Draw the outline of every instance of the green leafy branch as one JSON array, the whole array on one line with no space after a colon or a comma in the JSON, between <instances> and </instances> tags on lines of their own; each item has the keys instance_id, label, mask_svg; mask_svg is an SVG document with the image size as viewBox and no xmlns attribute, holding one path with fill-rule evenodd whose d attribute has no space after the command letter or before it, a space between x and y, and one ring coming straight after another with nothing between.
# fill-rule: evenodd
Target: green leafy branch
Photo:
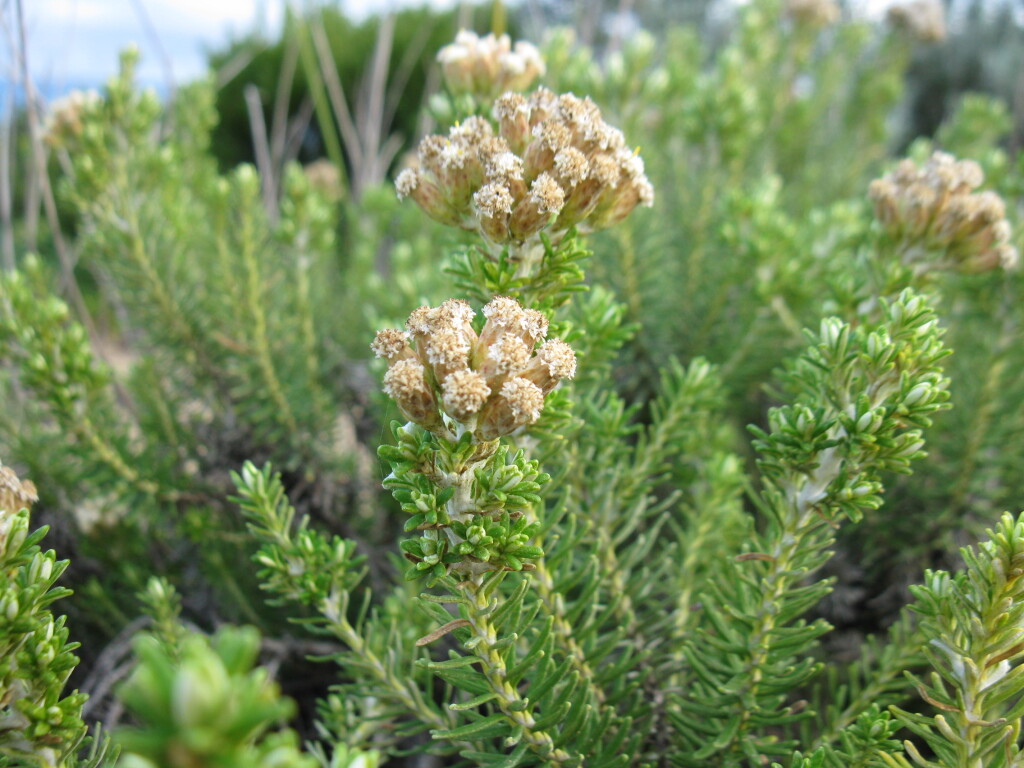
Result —
<instances>
[{"instance_id":1,"label":"green leafy branch","mask_svg":"<svg viewBox=\"0 0 1024 768\"><path fill-rule=\"evenodd\" d=\"M680 765L707 765L710 759L725 765L760 764L763 755L787 755L793 744L768 734L771 728L807 717L801 706L786 703L790 693L811 679L820 666L805 655L830 627L822 618L807 625L799 618L831 589L827 582L805 582L828 559L833 530L845 518L855 521L881 504L880 471L907 471L911 460L923 454L921 431L934 411L945 407L947 382L939 365L945 354L935 316L922 298L907 291L883 307L884 320L876 327L850 325L834 318L824 320L810 347L787 372L786 380L795 402L769 412L769 430L754 429L764 487L755 499L768 520L765 528L711 586L702 629L685 651L696 679L692 691L679 701L680 711L674 721L685 741L692 745L679 759Z\"/></svg>"},{"instance_id":2,"label":"green leafy branch","mask_svg":"<svg viewBox=\"0 0 1024 768\"><path fill-rule=\"evenodd\" d=\"M548 311L565 303L574 294L585 290L582 262L593 254L574 233L570 232L555 246L543 232L540 236L539 253L524 254L507 246L496 255L479 246L471 246L456 254L451 265L447 270L455 279L457 288L466 296L481 303L500 295L516 298L525 306Z\"/></svg>"},{"instance_id":3,"label":"green leafy branch","mask_svg":"<svg viewBox=\"0 0 1024 768\"><path fill-rule=\"evenodd\" d=\"M424 693L423 676L408 675L403 668L412 661L403 655L413 649L392 646L394 631L388 623L407 616L383 619L377 614L366 615L369 597L354 621L349 616L352 592L366 576L365 557L355 555L356 542L338 537L328 538L308 526L308 519L302 518L296 524L295 509L289 504L279 477L267 466L260 470L248 462L239 474L233 476L239 495L235 500L246 516L250 530L261 546L255 557L261 568L259 575L265 589L277 595L277 602L287 601L313 607L318 616L302 621L314 630L334 635L348 647L348 651L335 654L333 659L353 677L356 690L365 698L371 694L388 703L386 716L408 721L397 735L409 735L426 727L447 728L452 724L451 716L434 706ZM377 710L376 717L385 716Z\"/></svg>"},{"instance_id":4,"label":"green leafy branch","mask_svg":"<svg viewBox=\"0 0 1024 768\"><path fill-rule=\"evenodd\" d=\"M924 636L930 639L923 649L934 672L926 679L909 676L922 698L940 712L933 715L915 714L896 707L890 707L900 722L925 741L935 755L927 759L910 740L903 743L910 761L901 755L885 756L886 765L903 768L914 765L924 768L1001 768L1023 764L1019 742L1024 704L1024 668L1020 664L1024 649L1024 515L1018 518L1005 514L986 542L962 550L966 568L955 576L942 571L927 571L923 585L912 588L916 599L913 609L920 619Z\"/></svg>"},{"instance_id":5,"label":"green leafy branch","mask_svg":"<svg viewBox=\"0 0 1024 768\"><path fill-rule=\"evenodd\" d=\"M8 480L14 476L0 464L0 549L0 763L38 768L94 768L111 765L114 755L98 729L90 736L83 720L83 706L88 696L78 692L64 693L67 681L80 660L75 653L79 643L70 642L64 616L55 618L50 609L52 603L73 593L67 588L56 586L69 563L57 560L54 551L42 551L39 545L49 529L44 526L30 533L29 509L9 510Z\"/></svg>"}]
</instances>

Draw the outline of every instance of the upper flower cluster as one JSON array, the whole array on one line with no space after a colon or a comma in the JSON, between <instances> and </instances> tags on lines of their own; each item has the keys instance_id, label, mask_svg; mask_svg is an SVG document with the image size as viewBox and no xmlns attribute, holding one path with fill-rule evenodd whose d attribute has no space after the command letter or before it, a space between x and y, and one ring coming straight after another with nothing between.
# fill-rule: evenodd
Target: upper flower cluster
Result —
<instances>
[{"instance_id":1,"label":"upper flower cluster","mask_svg":"<svg viewBox=\"0 0 1024 768\"><path fill-rule=\"evenodd\" d=\"M939 42L947 38L947 31L944 7L936 0L911 0L907 2L899 3L889 8L887 15L889 22L897 28L905 30L918 39L924 42Z\"/></svg>"},{"instance_id":2,"label":"upper flower cluster","mask_svg":"<svg viewBox=\"0 0 1024 768\"><path fill-rule=\"evenodd\" d=\"M407 418L433 432L449 432L444 416L457 423L461 431L470 430L482 441L494 440L538 420L547 395L561 379L574 377L577 358L566 342L555 339L545 341L549 322L539 310L525 309L514 299L499 296L482 308L486 321L479 336L471 325L476 314L466 301L450 299L438 307L420 307L410 315L405 332L393 328L379 331L371 347L377 356L387 359L389 368L384 378L384 388Z\"/></svg>"},{"instance_id":3,"label":"upper flower cluster","mask_svg":"<svg viewBox=\"0 0 1024 768\"><path fill-rule=\"evenodd\" d=\"M836 23L840 16L840 9L834 0L786 0L785 7L785 14L799 24L815 29Z\"/></svg>"},{"instance_id":4,"label":"upper flower cluster","mask_svg":"<svg viewBox=\"0 0 1024 768\"><path fill-rule=\"evenodd\" d=\"M555 240L575 226L585 233L608 227L625 218L636 206L653 204L653 189L644 172L643 162L637 153L627 150L622 132L605 123L597 106L589 99L539 89L528 97L508 92L493 104L498 133L484 118L473 117L451 129L447 137L434 135L424 138L418 149L419 168L404 170L395 181L399 197L412 197L433 219L475 231L497 244L521 244L544 230Z\"/></svg>"},{"instance_id":5,"label":"upper flower cluster","mask_svg":"<svg viewBox=\"0 0 1024 768\"><path fill-rule=\"evenodd\" d=\"M973 193L984 180L982 169L973 160L959 161L949 154L937 152L920 168L911 160L902 160L893 172L870 183L869 192L878 219L889 234L907 243L915 243L930 251L944 250L948 260L934 265L943 268L956 268L970 272L986 271L998 267L1009 268L1015 266L1019 257L1017 250L1009 243L1011 228L1005 217L1005 203L996 193L989 191ZM908 251L904 259L918 259L913 251Z\"/></svg>"},{"instance_id":6,"label":"upper flower cluster","mask_svg":"<svg viewBox=\"0 0 1024 768\"><path fill-rule=\"evenodd\" d=\"M536 47L526 41L516 41L514 49L508 35L479 37L476 33L464 29L459 31L453 43L442 48L439 52L437 58L441 65L445 80L450 91L455 94L467 93L487 99L491 99L507 91L523 91L529 89L545 72L545 66L542 56Z\"/></svg>"},{"instance_id":7,"label":"upper flower cluster","mask_svg":"<svg viewBox=\"0 0 1024 768\"><path fill-rule=\"evenodd\" d=\"M832 0L787 0L784 7L786 15L796 23L815 29L827 26L836 22L841 14L838 4Z\"/></svg>"},{"instance_id":8,"label":"upper flower cluster","mask_svg":"<svg viewBox=\"0 0 1024 768\"><path fill-rule=\"evenodd\" d=\"M60 98L56 99L50 103L43 122L43 134L46 142L57 147L78 136L83 131L83 119L87 111L97 105L102 99L99 93L94 90L75 90Z\"/></svg>"}]
</instances>

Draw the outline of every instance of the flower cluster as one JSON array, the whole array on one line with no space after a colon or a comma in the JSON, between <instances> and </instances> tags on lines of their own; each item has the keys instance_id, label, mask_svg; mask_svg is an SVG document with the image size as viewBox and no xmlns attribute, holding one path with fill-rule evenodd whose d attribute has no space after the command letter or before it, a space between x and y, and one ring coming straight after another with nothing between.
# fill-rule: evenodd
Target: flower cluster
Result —
<instances>
[{"instance_id":1,"label":"flower cluster","mask_svg":"<svg viewBox=\"0 0 1024 768\"><path fill-rule=\"evenodd\" d=\"M806 26L813 29L821 28L834 23L839 19L840 13L839 7L834 0L787 0L784 8L786 16L793 20L796 24Z\"/></svg>"},{"instance_id":2,"label":"flower cluster","mask_svg":"<svg viewBox=\"0 0 1024 768\"><path fill-rule=\"evenodd\" d=\"M399 197L411 197L435 220L476 231L495 244L523 244L544 230L555 242L573 226L585 233L608 227L624 219L636 206L653 204L653 189L644 172L643 159L626 147L622 132L605 123L597 106L589 99L539 89L528 97L508 92L493 104L498 133L487 120L475 116L451 129L448 136L427 136L418 148L419 168L404 170L395 181Z\"/></svg>"},{"instance_id":3,"label":"flower cluster","mask_svg":"<svg viewBox=\"0 0 1024 768\"><path fill-rule=\"evenodd\" d=\"M83 131L83 117L86 111L101 102L101 95L96 91L91 89L86 91L76 90L50 103L43 125L43 132L46 142L54 146L63 145L67 140L75 138Z\"/></svg>"},{"instance_id":4,"label":"flower cluster","mask_svg":"<svg viewBox=\"0 0 1024 768\"><path fill-rule=\"evenodd\" d=\"M492 33L481 39L474 31L459 30L454 42L439 51L437 58L441 65L447 86L453 94L471 94L486 99L491 99L507 91L524 91L530 88L538 78L545 74L545 66L542 56L536 47L526 41L517 41L513 49L510 39L507 35L496 36Z\"/></svg>"},{"instance_id":5,"label":"flower cluster","mask_svg":"<svg viewBox=\"0 0 1024 768\"><path fill-rule=\"evenodd\" d=\"M341 172L335 164L326 158L322 158L303 166L302 170L309 185L329 201L336 202L342 200L345 196L345 187Z\"/></svg>"},{"instance_id":6,"label":"flower cluster","mask_svg":"<svg viewBox=\"0 0 1024 768\"><path fill-rule=\"evenodd\" d=\"M19 480L16 474L8 467L4 466L0 462L0 512L15 513L24 508L29 508L39 499L35 486L31 482Z\"/></svg>"},{"instance_id":7,"label":"flower cluster","mask_svg":"<svg viewBox=\"0 0 1024 768\"><path fill-rule=\"evenodd\" d=\"M906 31L914 37L924 42L939 42L945 40L947 36L947 32L944 7L938 0L910 0L909 2L899 3L889 8L887 14L888 21L895 27Z\"/></svg>"},{"instance_id":8,"label":"flower cluster","mask_svg":"<svg viewBox=\"0 0 1024 768\"><path fill-rule=\"evenodd\" d=\"M998 267L1011 268L1017 264L1020 255L1009 242L1011 228L1005 217L1004 201L994 192L972 192L983 182L983 172L974 161L958 161L949 154L937 152L920 168L911 160L902 160L893 172L871 183L869 193L878 220L889 235L904 243L904 261L916 261L928 252L929 264L941 268L954 268L969 272L987 271ZM945 261L934 263L935 251L945 251Z\"/></svg>"},{"instance_id":9,"label":"flower cluster","mask_svg":"<svg viewBox=\"0 0 1024 768\"><path fill-rule=\"evenodd\" d=\"M514 299L499 296L482 308L486 321L479 335L472 326L475 313L466 301L450 299L438 307L420 307L409 316L406 332L394 329L379 331L371 347L377 356L387 359L389 366L383 386L406 418L435 433L450 436L453 428L459 435L470 430L480 441L491 441L537 421L547 395L562 379L574 377L576 365L575 353L565 342L555 339L545 341L549 322L539 310L525 309Z\"/></svg>"}]
</instances>

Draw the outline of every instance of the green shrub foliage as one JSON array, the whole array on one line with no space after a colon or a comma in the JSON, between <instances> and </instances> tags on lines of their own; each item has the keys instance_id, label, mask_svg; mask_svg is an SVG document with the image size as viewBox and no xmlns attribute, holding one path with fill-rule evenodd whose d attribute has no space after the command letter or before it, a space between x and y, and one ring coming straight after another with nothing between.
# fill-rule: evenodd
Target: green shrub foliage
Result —
<instances>
[{"instance_id":1,"label":"green shrub foliage","mask_svg":"<svg viewBox=\"0 0 1024 768\"><path fill-rule=\"evenodd\" d=\"M390 186L373 185L389 164L326 166L283 165L258 160L223 173L214 159L215 92L211 81L183 87L166 106L134 85L132 53L101 96L68 102L47 124L75 266L28 253L0 277L0 449L40 487L37 511L58 526L79 595L65 602L84 659L109 658L137 627L133 595L142 591L149 625L120 669L117 740L126 766L336 766L419 765L484 766L959 767L1020 765L1022 522L1002 511L1020 507L1024 397L1019 260L1024 156L1006 149L1008 107L985 96L968 96L935 136L893 156L906 66L946 31L939 7L922 1L894 10L886 26L847 18L828 0L757 0L739 10L727 41L714 48L689 28L637 34L601 54L555 30L542 47L464 32L440 52L424 136ZM63 568L29 531L24 488L5 474L0 496L0 765L112 765L98 734L87 740L85 694L63 692L78 658L67 628L49 612ZM329 71L316 68L316 21L294 18L281 67L304 73L322 132L342 115ZM65 303L68 281L89 277L85 302ZM353 138L337 123L347 153L376 146Z\"/></svg>"}]
</instances>

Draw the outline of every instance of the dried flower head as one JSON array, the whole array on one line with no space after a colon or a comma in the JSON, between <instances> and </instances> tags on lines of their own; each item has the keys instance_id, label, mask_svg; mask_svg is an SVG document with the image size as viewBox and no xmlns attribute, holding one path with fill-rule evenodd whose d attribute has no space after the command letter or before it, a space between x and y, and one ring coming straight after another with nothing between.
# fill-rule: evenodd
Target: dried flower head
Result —
<instances>
[{"instance_id":1,"label":"dried flower head","mask_svg":"<svg viewBox=\"0 0 1024 768\"><path fill-rule=\"evenodd\" d=\"M889 235L901 242L904 263L919 269L955 269L968 272L987 271L998 267L1011 268L1018 262L1018 253L1009 242L1011 233L1003 200L993 192L973 192L983 181L983 174L979 166L971 160L959 161L949 154L937 152L920 168L911 160L902 160L891 173L870 183L869 194L878 220Z\"/></svg>"},{"instance_id":2,"label":"dried flower head","mask_svg":"<svg viewBox=\"0 0 1024 768\"><path fill-rule=\"evenodd\" d=\"M835 23L840 18L840 8L834 0L787 0L784 7L785 15L797 24L814 29L818 29Z\"/></svg>"},{"instance_id":3,"label":"dried flower head","mask_svg":"<svg viewBox=\"0 0 1024 768\"><path fill-rule=\"evenodd\" d=\"M428 428L435 428L441 424L432 390L426 380L426 368L414 359L403 359L390 366L384 377L384 391L394 400L405 417Z\"/></svg>"},{"instance_id":4,"label":"dried flower head","mask_svg":"<svg viewBox=\"0 0 1024 768\"><path fill-rule=\"evenodd\" d=\"M24 508L29 508L39 499L35 486L31 482L20 480L11 468L0 464L0 513L4 512L13 514Z\"/></svg>"},{"instance_id":5,"label":"dried flower head","mask_svg":"<svg viewBox=\"0 0 1024 768\"><path fill-rule=\"evenodd\" d=\"M501 245L527 243L545 231L555 243L573 226L587 233L615 225L639 205L651 206L655 197L639 154L626 148L622 133L604 122L596 105L589 99L539 89L528 97L509 92L495 101L493 112L498 130L478 116L452 128L447 136L427 136L418 149L419 168L403 171L395 182L399 197L411 197L435 220L477 231L489 241Z\"/></svg>"},{"instance_id":6,"label":"dried flower head","mask_svg":"<svg viewBox=\"0 0 1024 768\"><path fill-rule=\"evenodd\" d=\"M84 124L83 120L86 110L94 106L101 101L101 95L95 90L90 89L85 91L75 90L60 98L56 99L50 103L43 122L43 132L46 142L53 146L59 146L76 137L82 132Z\"/></svg>"},{"instance_id":7,"label":"dried flower head","mask_svg":"<svg viewBox=\"0 0 1024 768\"><path fill-rule=\"evenodd\" d=\"M544 61L538 49L530 43L519 41L513 46L508 35L497 36L490 34L482 38L472 31L460 30L453 43L441 49L437 56L448 88L454 94L470 94L486 100L508 91L524 91L531 87L536 80L545 73Z\"/></svg>"},{"instance_id":8,"label":"dried flower head","mask_svg":"<svg viewBox=\"0 0 1024 768\"><path fill-rule=\"evenodd\" d=\"M453 372L446 377L442 385L443 398L442 402L445 410L456 421L465 422L478 412L491 394L491 389L485 376L468 368Z\"/></svg>"},{"instance_id":9,"label":"dried flower head","mask_svg":"<svg viewBox=\"0 0 1024 768\"><path fill-rule=\"evenodd\" d=\"M395 329L380 330L371 346L376 355L388 360L389 368L384 378L384 389L406 417L432 431L449 435L453 431L471 430L480 440L492 440L533 423L540 415L545 397L561 380L575 376L576 357L569 345L557 339L544 342L548 329L548 320L540 311L524 308L513 298L496 297L483 308L485 322L478 336L472 325L475 313L465 301L450 300L437 307L420 307L409 316L406 332Z\"/></svg>"},{"instance_id":10,"label":"dried flower head","mask_svg":"<svg viewBox=\"0 0 1024 768\"><path fill-rule=\"evenodd\" d=\"M537 421L544 403L544 394L540 388L525 378L515 377L504 382L499 392L490 401L481 421L477 434L483 440L492 440Z\"/></svg>"},{"instance_id":11,"label":"dried flower head","mask_svg":"<svg viewBox=\"0 0 1024 768\"><path fill-rule=\"evenodd\" d=\"M337 202L345 197L345 188L341 174L337 166L325 157L303 166L303 172L311 187L317 191L330 201Z\"/></svg>"},{"instance_id":12,"label":"dried flower head","mask_svg":"<svg viewBox=\"0 0 1024 768\"><path fill-rule=\"evenodd\" d=\"M889 7L887 14L888 21L895 27L905 31L922 42L940 42L947 37L945 11L939 0L912 0Z\"/></svg>"},{"instance_id":13,"label":"dried flower head","mask_svg":"<svg viewBox=\"0 0 1024 768\"><path fill-rule=\"evenodd\" d=\"M386 329L378 332L371 347L376 356L387 359L390 365L402 359L414 357L414 353L408 342L408 337L407 333L394 329Z\"/></svg>"}]
</instances>

